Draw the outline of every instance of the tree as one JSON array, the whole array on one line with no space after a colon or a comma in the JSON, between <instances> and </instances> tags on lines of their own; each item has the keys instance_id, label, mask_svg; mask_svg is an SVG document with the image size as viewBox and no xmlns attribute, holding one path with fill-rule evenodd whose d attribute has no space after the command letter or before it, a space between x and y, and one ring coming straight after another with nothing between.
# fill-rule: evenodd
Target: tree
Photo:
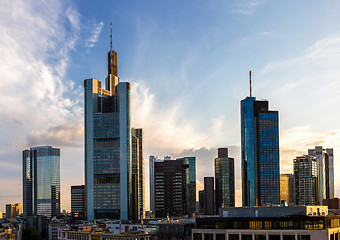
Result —
<instances>
[{"instance_id":1,"label":"tree","mask_svg":"<svg viewBox=\"0 0 340 240\"><path fill-rule=\"evenodd\" d=\"M41 240L40 232L34 227L30 227L32 228L25 228L25 230L23 232L23 240Z\"/></svg>"}]
</instances>

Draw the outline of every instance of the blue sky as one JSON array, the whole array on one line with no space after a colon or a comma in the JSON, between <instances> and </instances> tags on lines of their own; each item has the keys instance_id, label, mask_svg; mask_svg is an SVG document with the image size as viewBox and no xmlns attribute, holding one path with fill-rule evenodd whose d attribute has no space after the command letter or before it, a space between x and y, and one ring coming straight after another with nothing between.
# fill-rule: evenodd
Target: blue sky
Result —
<instances>
[{"instance_id":1,"label":"blue sky","mask_svg":"<svg viewBox=\"0 0 340 240\"><path fill-rule=\"evenodd\" d=\"M0 86L0 211L4 211L6 203L22 202L21 169L21 155L23 150L32 146L49 144L61 148L61 177L62 209L70 210L70 185L83 184L83 80L87 78L102 80L106 77L110 22L113 22L113 47L118 53L118 74L121 81L132 82L132 126L144 128L145 134L145 154L146 170L149 155L170 155L174 157L193 155L197 157L198 188L202 187L203 176L213 176L213 159L217 156L217 147L230 147L230 155L235 158L237 205L240 205L240 129L239 104L249 93L248 71L252 69L253 81L253 96L269 100L271 109L280 111L280 133L281 173L291 172L293 157L306 153L308 148L318 145L335 148L335 171L340 170L337 158L340 154L340 27L340 2L331 0L326 2L301 0L282 3L274 0L159 1L153 0L137 1L33 1L5 0L1 5L0 34L0 71L2 75ZM340 195L340 186L336 185L336 196Z\"/></svg>"}]
</instances>

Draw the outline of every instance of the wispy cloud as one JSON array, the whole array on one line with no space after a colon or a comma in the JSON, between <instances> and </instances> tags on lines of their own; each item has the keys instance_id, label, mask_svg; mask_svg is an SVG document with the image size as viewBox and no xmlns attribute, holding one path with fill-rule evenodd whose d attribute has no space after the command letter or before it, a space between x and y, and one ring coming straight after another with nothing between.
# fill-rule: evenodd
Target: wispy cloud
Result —
<instances>
[{"instance_id":1,"label":"wispy cloud","mask_svg":"<svg viewBox=\"0 0 340 240\"><path fill-rule=\"evenodd\" d=\"M97 42L102 30L104 24L102 21L98 23L94 22L91 24L90 31L90 35L86 41L86 46L90 48L95 46L96 41Z\"/></svg>"},{"instance_id":2,"label":"wispy cloud","mask_svg":"<svg viewBox=\"0 0 340 240\"><path fill-rule=\"evenodd\" d=\"M236 6L233 10L234 13L236 13L244 15L253 15L257 7L266 3L266 1L264 0L243 0L238 2Z\"/></svg>"}]
</instances>

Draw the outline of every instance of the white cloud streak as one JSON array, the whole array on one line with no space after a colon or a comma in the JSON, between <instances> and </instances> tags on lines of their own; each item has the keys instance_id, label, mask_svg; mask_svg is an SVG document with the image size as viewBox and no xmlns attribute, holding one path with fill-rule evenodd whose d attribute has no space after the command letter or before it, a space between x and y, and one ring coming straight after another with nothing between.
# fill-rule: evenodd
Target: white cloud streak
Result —
<instances>
[{"instance_id":1,"label":"white cloud streak","mask_svg":"<svg viewBox=\"0 0 340 240\"><path fill-rule=\"evenodd\" d=\"M245 15L253 15L256 9L257 8L261 5L265 4L267 2L264 0L241 0L243 1L238 1L236 8L234 9L233 10L234 13Z\"/></svg>"}]
</instances>

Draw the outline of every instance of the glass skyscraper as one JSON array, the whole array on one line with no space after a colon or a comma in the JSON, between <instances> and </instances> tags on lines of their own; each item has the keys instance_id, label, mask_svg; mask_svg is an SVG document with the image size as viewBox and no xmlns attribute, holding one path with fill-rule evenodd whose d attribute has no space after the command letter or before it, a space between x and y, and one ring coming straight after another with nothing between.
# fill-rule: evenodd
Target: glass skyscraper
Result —
<instances>
[{"instance_id":1,"label":"glass skyscraper","mask_svg":"<svg viewBox=\"0 0 340 240\"><path fill-rule=\"evenodd\" d=\"M117 70L117 52L113 50L111 45L111 49L108 54L108 75L105 82L105 89L100 81L93 79L87 79L84 81L85 113L85 177L86 199L86 212L88 220L104 218L128 220L133 218L132 213L132 184L132 142L130 120L130 99L131 85L127 82L119 82Z\"/></svg>"},{"instance_id":2,"label":"glass skyscraper","mask_svg":"<svg viewBox=\"0 0 340 240\"><path fill-rule=\"evenodd\" d=\"M60 214L60 149L49 146L40 146L38 147L33 147L28 150L23 150L23 207L24 217L36 215L42 215L50 217L57 216Z\"/></svg>"},{"instance_id":3,"label":"glass skyscraper","mask_svg":"<svg viewBox=\"0 0 340 240\"><path fill-rule=\"evenodd\" d=\"M268 101L258 100L254 97L248 97L241 101L241 150L242 172L242 202L243 206L259 206L269 204L280 204L280 199L279 142L279 126L278 111L272 111L268 110Z\"/></svg>"},{"instance_id":4,"label":"glass skyscraper","mask_svg":"<svg viewBox=\"0 0 340 240\"><path fill-rule=\"evenodd\" d=\"M218 214L220 208L235 207L235 195L234 172L234 159L228 157L228 148L218 148L218 158L215 158L215 188L216 214Z\"/></svg>"}]
</instances>

